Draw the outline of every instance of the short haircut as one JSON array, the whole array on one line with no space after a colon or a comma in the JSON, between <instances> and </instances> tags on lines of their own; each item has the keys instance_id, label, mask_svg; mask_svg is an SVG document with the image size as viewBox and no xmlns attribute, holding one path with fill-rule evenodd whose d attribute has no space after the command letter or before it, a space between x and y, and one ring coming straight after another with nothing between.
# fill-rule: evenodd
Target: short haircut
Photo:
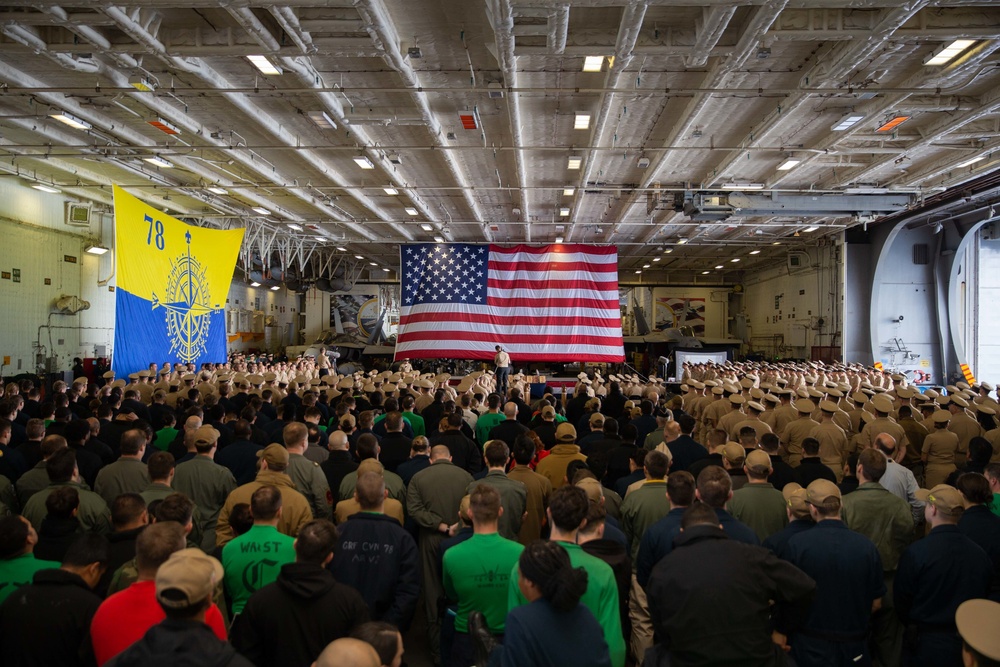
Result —
<instances>
[{"instance_id":1,"label":"short haircut","mask_svg":"<svg viewBox=\"0 0 1000 667\"><path fill-rule=\"evenodd\" d=\"M398 431L403 429L403 420L401 412L395 411L388 412L384 420L386 429L388 431Z\"/></svg>"},{"instance_id":2,"label":"short haircut","mask_svg":"<svg viewBox=\"0 0 1000 667\"><path fill-rule=\"evenodd\" d=\"M989 479L1000 482L1000 463L991 463L984 467L984 475Z\"/></svg>"},{"instance_id":3,"label":"short haircut","mask_svg":"<svg viewBox=\"0 0 1000 667\"><path fill-rule=\"evenodd\" d=\"M766 452L770 454L773 453L777 453L780 445L780 440L778 436L773 433L766 433L761 437L760 442L761 448Z\"/></svg>"},{"instance_id":4,"label":"short haircut","mask_svg":"<svg viewBox=\"0 0 1000 667\"><path fill-rule=\"evenodd\" d=\"M240 440L249 440L252 436L253 431L250 422L245 419L239 419L233 422L231 426L235 437Z\"/></svg>"},{"instance_id":5,"label":"short haircut","mask_svg":"<svg viewBox=\"0 0 1000 667\"><path fill-rule=\"evenodd\" d=\"M708 447L719 447L725 445L729 439L727 434L722 429L713 429L708 432L707 443Z\"/></svg>"},{"instance_id":6,"label":"short haircut","mask_svg":"<svg viewBox=\"0 0 1000 667\"><path fill-rule=\"evenodd\" d=\"M29 419L25 427L27 438L30 440L37 440L43 438L45 435L45 422L41 419L33 418L35 419Z\"/></svg>"},{"instance_id":7,"label":"short haircut","mask_svg":"<svg viewBox=\"0 0 1000 667\"><path fill-rule=\"evenodd\" d=\"M139 572L147 576L155 574L159 567L168 560L171 555L185 547L185 533L183 527L176 522L168 521L149 525L140 532L135 543L136 564Z\"/></svg>"},{"instance_id":8,"label":"short haircut","mask_svg":"<svg viewBox=\"0 0 1000 667\"><path fill-rule=\"evenodd\" d=\"M690 435L696 426L696 421L692 416L685 414L679 417L677 421L682 433Z\"/></svg>"},{"instance_id":9,"label":"short haircut","mask_svg":"<svg viewBox=\"0 0 1000 667\"><path fill-rule=\"evenodd\" d=\"M277 515L282 506L282 497L281 493L277 487L270 485L264 485L255 490L251 497L250 507L254 520L269 521L274 519Z\"/></svg>"},{"instance_id":10,"label":"short haircut","mask_svg":"<svg viewBox=\"0 0 1000 667\"><path fill-rule=\"evenodd\" d=\"M672 504L679 507L685 507L689 506L694 502L696 485L695 479L691 473L687 471L679 471L671 473L667 479L667 496Z\"/></svg>"},{"instance_id":11,"label":"short haircut","mask_svg":"<svg viewBox=\"0 0 1000 667\"><path fill-rule=\"evenodd\" d=\"M147 470L151 480L164 480L168 478L171 470L175 468L175 461L174 457L170 452L164 451L156 451L151 455L147 461Z\"/></svg>"},{"instance_id":12,"label":"short haircut","mask_svg":"<svg viewBox=\"0 0 1000 667\"><path fill-rule=\"evenodd\" d=\"M44 460L47 459L54 453L59 450L68 446L66 439L62 436L58 435L49 435L44 438L40 445L40 452Z\"/></svg>"},{"instance_id":13,"label":"short haircut","mask_svg":"<svg viewBox=\"0 0 1000 667\"><path fill-rule=\"evenodd\" d=\"M325 560L333 551L338 538L338 532L336 526L330 521L323 519L311 521L302 527L295 541L296 562L322 565Z\"/></svg>"},{"instance_id":14,"label":"short haircut","mask_svg":"<svg viewBox=\"0 0 1000 667\"><path fill-rule=\"evenodd\" d=\"M858 464L861 468L864 475L867 479L873 482L879 482L887 470L887 460L881 451L869 448L862 451L858 458Z\"/></svg>"},{"instance_id":15,"label":"short haircut","mask_svg":"<svg viewBox=\"0 0 1000 667\"><path fill-rule=\"evenodd\" d=\"M78 508L80 503L79 492L75 487L69 486L64 486L52 490L46 498L45 505L48 515L49 516L60 518L70 518L74 510Z\"/></svg>"},{"instance_id":16,"label":"short haircut","mask_svg":"<svg viewBox=\"0 0 1000 667\"><path fill-rule=\"evenodd\" d=\"M643 466L651 479L665 479L669 466L669 458L662 452L655 450L648 452L644 460Z\"/></svg>"},{"instance_id":17,"label":"short haircut","mask_svg":"<svg viewBox=\"0 0 1000 667\"><path fill-rule=\"evenodd\" d=\"M308 440L308 430L304 423L294 422L284 426L282 433L282 437L285 447L296 446Z\"/></svg>"},{"instance_id":18,"label":"short haircut","mask_svg":"<svg viewBox=\"0 0 1000 667\"><path fill-rule=\"evenodd\" d=\"M378 655L381 665L391 665L395 658L399 647L400 633L396 626L382 621L371 621L355 627L351 634L352 638L361 640L373 647Z\"/></svg>"},{"instance_id":19,"label":"short haircut","mask_svg":"<svg viewBox=\"0 0 1000 667\"><path fill-rule=\"evenodd\" d=\"M819 454L820 443L816 438L808 437L803 440L801 445L803 454L810 456L815 456Z\"/></svg>"},{"instance_id":20,"label":"short haircut","mask_svg":"<svg viewBox=\"0 0 1000 667\"><path fill-rule=\"evenodd\" d=\"M233 531L235 536L243 535L253 527L253 518L249 503L236 503L233 507L228 518L227 523Z\"/></svg>"},{"instance_id":21,"label":"short haircut","mask_svg":"<svg viewBox=\"0 0 1000 667\"><path fill-rule=\"evenodd\" d=\"M76 468L76 452L72 449L65 447L55 452L46 462L46 471L51 483L56 484L63 484L70 481Z\"/></svg>"},{"instance_id":22,"label":"short haircut","mask_svg":"<svg viewBox=\"0 0 1000 667\"><path fill-rule=\"evenodd\" d=\"M175 521L182 526L186 526L192 520L195 507L195 503L185 495L181 493L173 493L163 499L156 509L156 518L157 522L164 521Z\"/></svg>"},{"instance_id":23,"label":"short haircut","mask_svg":"<svg viewBox=\"0 0 1000 667\"><path fill-rule=\"evenodd\" d=\"M27 546L31 526L26 520L19 516L14 515L0 518L0 560L8 560L22 554Z\"/></svg>"},{"instance_id":24,"label":"short haircut","mask_svg":"<svg viewBox=\"0 0 1000 667\"><path fill-rule=\"evenodd\" d=\"M460 429L464 421L463 414L459 412L455 412L450 414L445 418L450 429Z\"/></svg>"},{"instance_id":25,"label":"short haircut","mask_svg":"<svg viewBox=\"0 0 1000 667\"><path fill-rule=\"evenodd\" d=\"M83 533L74 539L68 548L62 560L63 566L84 567L97 563L104 567L109 563L111 556L111 549L107 538L102 535L91 533Z\"/></svg>"},{"instance_id":26,"label":"short haircut","mask_svg":"<svg viewBox=\"0 0 1000 667\"><path fill-rule=\"evenodd\" d=\"M469 508L475 523L491 523L497 521L501 505L501 499L498 490L486 483L480 483L470 492Z\"/></svg>"},{"instance_id":27,"label":"short haircut","mask_svg":"<svg viewBox=\"0 0 1000 667\"><path fill-rule=\"evenodd\" d=\"M723 468L715 465L709 465L700 472L696 482L699 499L714 509L723 509L731 494L732 484L730 476Z\"/></svg>"},{"instance_id":28,"label":"short haircut","mask_svg":"<svg viewBox=\"0 0 1000 667\"><path fill-rule=\"evenodd\" d=\"M912 408L908 405L901 405L898 410L898 416L900 419L912 417Z\"/></svg>"},{"instance_id":29,"label":"short haircut","mask_svg":"<svg viewBox=\"0 0 1000 667\"><path fill-rule=\"evenodd\" d=\"M359 461L377 458L379 447L377 438L372 433L366 433L359 436L356 446L356 451Z\"/></svg>"},{"instance_id":30,"label":"short haircut","mask_svg":"<svg viewBox=\"0 0 1000 667\"><path fill-rule=\"evenodd\" d=\"M553 523L560 530L569 532L578 529L586 517L589 507L589 500L584 490L576 486L564 485L554 491L550 499L549 509Z\"/></svg>"},{"instance_id":31,"label":"short haircut","mask_svg":"<svg viewBox=\"0 0 1000 667\"><path fill-rule=\"evenodd\" d=\"M516 438L514 442L513 453L514 459L518 465L526 466L530 463L534 456L535 452L535 442L530 436L522 435Z\"/></svg>"},{"instance_id":32,"label":"short haircut","mask_svg":"<svg viewBox=\"0 0 1000 667\"><path fill-rule=\"evenodd\" d=\"M638 469L643 468L645 464L645 460L650 450L647 450L643 448L639 448L632 453L631 459Z\"/></svg>"},{"instance_id":33,"label":"short haircut","mask_svg":"<svg viewBox=\"0 0 1000 667\"><path fill-rule=\"evenodd\" d=\"M983 474L969 472L960 475L956 482L956 487L962 494L968 502L975 504L985 504L991 502L993 496L989 482Z\"/></svg>"},{"instance_id":34,"label":"short haircut","mask_svg":"<svg viewBox=\"0 0 1000 667\"><path fill-rule=\"evenodd\" d=\"M121 454L133 456L138 454L146 444L146 435L143 431L136 429L130 429L121 435L120 446Z\"/></svg>"},{"instance_id":35,"label":"short haircut","mask_svg":"<svg viewBox=\"0 0 1000 667\"><path fill-rule=\"evenodd\" d=\"M506 443L501 440L495 439L487 442L484 451L485 457L487 462L490 467L504 467L510 458L510 451Z\"/></svg>"},{"instance_id":36,"label":"short haircut","mask_svg":"<svg viewBox=\"0 0 1000 667\"><path fill-rule=\"evenodd\" d=\"M682 529L686 530L693 527L705 525L710 526L718 526L720 522L714 508L703 502L695 502L686 509L682 517L681 524Z\"/></svg>"},{"instance_id":37,"label":"short haircut","mask_svg":"<svg viewBox=\"0 0 1000 667\"><path fill-rule=\"evenodd\" d=\"M112 501L110 509L113 527L117 529L130 525L137 521L147 509L146 503L141 495L134 493L126 493L118 496Z\"/></svg>"},{"instance_id":38,"label":"short haircut","mask_svg":"<svg viewBox=\"0 0 1000 667\"><path fill-rule=\"evenodd\" d=\"M66 440L70 442L82 442L89 438L91 431L91 427L88 421L82 420L76 420L68 423L64 431Z\"/></svg>"},{"instance_id":39,"label":"short haircut","mask_svg":"<svg viewBox=\"0 0 1000 667\"><path fill-rule=\"evenodd\" d=\"M355 491L360 509L367 511L375 510L383 505L385 498L385 485L384 476L372 471L368 471L358 476Z\"/></svg>"},{"instance_id":40,"label":"short haircut","mask_svg":"<svg viewBox=\"0 0 1000 667\"><path fill-rule=\"evenodd\" d=\"M602 525L606 523L607 512L603 504L599 502L590 501L589 508L586 517L586 525L580 531L590 534L594 532Z\"/></svg>"}]
</instances>

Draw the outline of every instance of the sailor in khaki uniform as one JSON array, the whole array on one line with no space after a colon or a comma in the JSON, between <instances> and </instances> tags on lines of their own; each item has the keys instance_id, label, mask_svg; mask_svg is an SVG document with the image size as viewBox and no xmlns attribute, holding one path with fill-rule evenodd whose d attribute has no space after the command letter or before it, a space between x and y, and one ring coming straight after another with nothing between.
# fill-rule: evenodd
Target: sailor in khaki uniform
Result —
<instances>
[{"instance_id":1,"label":"sailor in khaki uniform","mask_svg":"<svg viewBox=\"0 0 1000 667\"><path fill-rule=\"evenodd\" d=\"M821 422L813 430L811 436L820 442L819 451L821 462L832 470L836 476L839 484L843 477L843 465L847 457L848 440L843 429L834 422L834 418L838 411L838 405L831 401L823 401L820 405Z\"/></svg>"},{"instance_id":2,"label":"sailor in khaki uniform","mask_svg":"<svg viewBox=\"0 0 1000 667\"><path fill-rule=\"evenodd\" d=\"M959 440L957 463L964 464L969 444L972 438L982 436L984 432L979 422L968 414L966 410L969 406L968 402L961 396L955 395L950 398L946 408L952 415L948 430L957 435Z\"/></svg>"},{"instance_id":3,"label":"sailor in khaki uniform","mask_svg":"<svg viewBox=\"0 0 1000 667\"><path fill-rule=\"evenodd\" d=\"M739 441L740 431L744 428L749 427L755 429L757 441L765 434L772 433L771 427L760 418L766 412L764 407L760 402L752 401L746 404L746 419L735 424L729 431L730 439L734 441Z\"/></svg>"},{"instance_id":4,"label":"sailor in khaki uniform","mask_svg":"<svg viewBox=\"0 0 1000 667\"><path fill-rule=\"evenodd\" d=\"M784 458L791 467L798 467L802 457L802 443L807 437L811 437L812 430L818 425L810 416L815 409L814 403L807 399L800 399L794 404L798 414L798 418L788 423L780 434L780 439L785 448Z\"/></svg>"},{"instance_id":5,"label":"sailor in khaki uniform","mask_svg":"<svg viewBox=\"0 0 1000 667\"><path fill-rule=\"evenodd\" d=\"M743 411L742 407L747 402L743 394L735 393L729 397L730 411L721 416L718 421L717 427L727 433L731 433L735 425L746 420L747 416ZM738 437L732 439L738 441Z\"/></svg>"},{"instance_id":6,"label":"sailor in khaki uniform","mask_svg":"<svg viewBox=\"0 0 1000 667\"><path fill-rule=\"evenodd\" d=\"M888 416L893 412L893 405L891 399L883 395L879 395L872 399L872 407L876 415L876 419L866 424L862 431L861 443L866 447L875 447L875 438L882 433L887 433L893 437L897 444L897 459L902 457L905 453L905 448L907 444L906 435L904 429Z\"/></svg>"},{"instance_id":7,"label":"sailor in khaki uniform","mask_svg":"<svg viewBox=\"0 0 1000 667\"><path fill-rule=\"evenodd\" d=\"M925 437L921 458L925 465L925 481L924 486L932 488L945 482L950 474L957 469L955 461L959 445L959 436L948 429L952 415L947 411L942 410L933 414L934 430Z\"/></svg>"}]
</instances>

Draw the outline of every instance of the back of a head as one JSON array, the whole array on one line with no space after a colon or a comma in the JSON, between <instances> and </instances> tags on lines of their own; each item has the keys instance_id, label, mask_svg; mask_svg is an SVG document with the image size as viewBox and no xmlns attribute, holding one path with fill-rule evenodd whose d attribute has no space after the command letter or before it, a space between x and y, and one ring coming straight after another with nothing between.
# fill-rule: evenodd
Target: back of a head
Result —
<instances>
[{"instance_id":1,"label":"back of a head","mask_svg":"<svg viewBox=\"0 0 1000 667\"><path fill-rule=\"evenodd\" d=\"M519 570L522 576L536 586L544 597L557 612L564 613L574 609L587 589L588 576L584 568L573 568L566 550L555 542L538 540L533 542L526 547L519 558Z\"/></svg>"},{"instance_id":2,"label":"back of a head","mask_svg":"<svg viewBox=\"0 0 1000 667\"><path fill-rule=\"evenodd\" d=\"M432 463L441 460L449 458L451 454L449 448L445 445L438 444L431 447L430 459Z\"/></svg>"},{"instance_id":3,"label":"back of a head","mask_svg":"<svg viewBox=\"0 0 1000 667\"><path fill-rule=\"evenodd\" d=\"M384 476L374 472L364 472L358 476L355 491L360 508L364 511L372 511L377 510L382 507L385 499L385 488Z\"/></svg>"},{"instance_id":4,"label":"back of a head","mask_svg":"<svg viewBox=\"0 0 1000 667\"><path fill-rule=\"evenodd\" d=\"M338 531L333 523L324 519L311 521L301 528L295 542L296 562L322 565L326 559L333 551L338 538Z\"/></svg>"},{"instance_id":5,"label":"back of a head","mask_svg":"<svg viewBox=\"0 0 1000 667\"><path fill-rule=\"evenodd\" d=\"M151 455L147 461L147 469L149 476L152 481L162 481L168 479L171 471L175 466L175 461L174 457L170 452L164 451L156 451Z\"/></svg>"},{"instance_id":6,"label":"back of a head","mask_svg":"<svg viewBox=\"0 0 1000 667\"><path fill-rule=\"evenodd\" d=\"M249 440L252 436L253 433L251 425L246 419L239 419L232 423L232 428L235 438L239 440Z\"/></svg>"},{"instance_id":7,"label":"back of a head","mask_svg":"<svg viewBox=\"0 0 1000 667\"><path fill-rule=\"evenodd\" d=\"M181 493L173 493L163 499L156 509L155 516L157 522L168 521L172 521L176 522L182 526L185 526L192 521L195 505L193 501L185 495Z\"/></svg>"},{"instance_id":8,"label":"back of a head","mask_svg":"<svg viewBox=\"0 0 1000 667\"><path fill-rule=\"evenodd\" d=\"M683 513L681 525L682 529L687 530L695 526L719 526L719 520L714 509L705 503L701 502L695 502Z\"/></svg>"},{"instance_id":9,"label":"back of a head","mask_svg":"<svg viewBox=\"0 0 1000 667\"><path fill-rule=\"evenodd\" d=\"M819 455L820 442L815 438L807 437L801 443L803 454L811 457Z\"/></svg>"},{"instance_id":10,"label":"back of a head","mask_svg":"<svg viewBox=\"0 0 1000 667\"><path fill-rule=\"evenodd\" d=\"M868 448L862 451L858 458L858 464L861 468L865 478L872 482L879 482L887 470L887 461L884 455L878 450Z\"/></svg>"},{"instance_id":11,"label":"back of a head","mask_svg":"<svg viewBox=\"0 0 1000 667\"><path fill-rule=\"evenodd\" d=\"M724 446L728 440L728 435L722 430L718 429L714 429L708 432L707 445L710 448L716 448Z\"/></svg>"},{"instance_id":12,"label":"back of a head","mask_svg":"<svg viewBox=\"0 0 1000 667\"><path fill-rule=\"evenodd\" d=\"M760 445L763 450L769 454L777 454L780 444L780 440L778 436L772 433L766 433L761 438Z\"/></svg>"},{"instance_id":13,"label":"back of a head","mask_svg":"<svg viewBox=\"0 0 1000 667\"><path fill-rule=\"evenodd\" d=\"M697 479L697 490L700 500L715 509L723 509L730 496L732 488L732 482L729 474L722 467L711 465L704 468L700 473Z\"/></svg>"},{"instance_id":14,"label":"back of a head","mask_svg":"<svg viewBox=\"0 0 1000 667\"><path fill-rule=\"evenodd\" d=\"M379 654L371 645L364 641L350 637L343 637L332 642L327 646L315 661L314 667L378 667L382 665Z\"/></svg>"},{"instance_id":15,"label":"back of a head","mask_svg":"<svg viewBox=\"0 0 1000 667\"><path fill-rule=\"evenodd\" d=\"M113 500L110 506L112 522L115 531L120 531L137 525L142 518L143 513L147 510L146 502L141 495L134 493L126 493L118 496Z\"/></svg>"},{"instance_id":16,"label":"back of a head","mask_svg":"<svg viewBox=\"0 0 1000 667\"><path fill-rule=\"evenodd\" d=\"M378 440L372 433L366 433L359 436L356 446L356 450L359 461L377 458L378 450Z\"/></svg>"},{"instance_id":17,"label":"back of a head","mask_svg":"<svg viewBox=\"0 0 1000 667\"><path fill-rule=\"evenodd\" d=\"M973 465L984 466L989 463L993 455L993 445L984 437L978 436L971 439L968 446L968 462Z\"/></svg>"},{"instance_id":18,"label":"back of a head","mask_svg":"<svg viewBox=\"0 0 1000 667\"><path fill-rule=\"evenodd\" d=\"M120 441L120 449L122 455L133 456L138 455L146 443L146 438L145 433L137 429L130 429L123 434Z\"/></svg>"},{"instance_id":19,"label":"back of a head","mask_svg":"<svg viewBox=\"0 0 1000 667\"><path fill-rule=\"evenodd\" d=\"M679 425L683 434L690 435L693 431L696 425L696 421L692 416L685 414L676 419Z\"/></svg>"},{"instance_id":20,"label":"back of a head","mask_svg":"<svg viewBox=\"0 0 1000 667\"><path fill-rule=\"evenodd\" d=\"M45 500L45 504L48 516L56 518L68 519L73 516L73 512L79 507L80 500L78 491L75 487L69 486L56 488L52 491Z\"/></svg>"},{"instance_id":21,"label":"back of a head","mask_svg":"<svg viewBox=\"0 0 1000 667\"><path fill-rule=\"evenodd\" d=\"M448 415L446 419L449 428L455 430L460 429L464 421L463 416L460 412L455 412Z\"/></svg>"},{"instance_id":22,"label":"back of a head","mask_svg":"<svg viewBox=\"0 0 1000 667\"><path fill-rule=\"evenodd\" d=\"M362 641L374 648L380 660L380 665L387 666L393 664L397 655L400 651L402 642L401 635L397 627L389 623L381 621L372 621L356 626L351 633L351 637Z\"/></svg>"},{"instance_id":23,"label":"back of a head","mask_svg":"<svg viewBox=\"0 0 1000 667\"><path fill-rule=\"evenodd\" d=\"M666 477L670 462L667 456L662 451L654 450L648 453L644 460L643 466L650 479L657 480L661 480Z\"/></svg>"},{"instance_id":24,"label":"back of a head","mask_svg":"<svg viewBox=\"0 0 1000 667\"><path fill-rule=\"evenodd\" d=\"M236 503L231 510L227 523L233 531L235 536L243 535L253 527L254 522L249 503Z\"/></svg>"},{"instance_id":25,"label":"back of a head","mask_svg":"<svg viewBox=\"0 0 1000 667\"><path fill-rule=\"evenodd\" d=\"M63 566L82 568L97 563L106 568L111 556L110 544L105 536L92 533L83 533L73 540L62 559Z\"/></svg>"},{"instance_id":26,"label":"back of a head","mask_svg":"<svg viewBox=\"0 0 1000 667\"><path fill-rule=\"evenodd\" d=\"M167 561L171 554L184 548L185 539L184 528L175 521L160 521L142 529L135 541L135 563L140 575L144 577L151 578L156 575L156 571Z\"/></svg>"},{"instance_id":27,"label":"back of a head","mask_svg":"<svg viewBox=\"0 0 1000 667\"><path fill-rule=\"evenodd\" d=\"M584 490L578 487L570 485L565 485L554 491L550 499L549 509L553 524L562 531L568 532L578 529L586 517L589 507L589 500Z\"/></svg>"},{"instance_id":28,"label":"back of a head","mask_svg":"<svg viewBox=\"0 0 1000 667\"><path fill-rule=\"evenodd\" d=\"M498 519L501 505L501 499L498 491L492 485L481 483L476 486L469 495L470 511L476 525L495 523Z\"/></svg>"},{"instance_id":29,"label":"back of a head","mask_svg":"<svg viewBox=\"0 0 1000 667\"><path fill-rule=\"evenodd\" d=\"M510 451L506 443L501 440L494 439L487 442L484 451L485 458L490 468L495 468L504 467L510 458Z\"/></svg>"},{"instance_id":30,"label":"back of a head","mask_svg":"<svg viewBox=\"0 0 1000 667\"><path fill-rule=\"evenodd\" d=\"M56 484L62 484L70 481L76 468L76 452L72 449L67 447L57 450L46 462L46 472L51 483Z\"/></svg>"},{"instance_id":31,"label":"back of a head","mask_svg":"<svg viewBox=\"0 0 1000 667\"><path fill-rule=\"evenodd\" d=\"M91 431L91 427L88 422L81 420L76 420L69 423L65 429L65 437L67 441L74 443L82 442L89 438Z\"/></svg>"},{"instance_id":32,"label":"back of a head","mask_svg":"<svg viewBox=\"0 0 1000 667\"><path fill-rule=\"evenodd\" d=\"M308 438L308 430L305 424L298 422L295 422L284 425L282 433L282 438L286 448L301 446L305 446Z\"/></svg>"},{"instance_id":33,"label":"back of a head","mask_svg":"<svg viewBox=\"0 0 1000 667\"><path fill-rule=\"evenodd\" d=\"M54 453L59 450L68 446L66 438L59 435L49 435L42 439L40 446L40 453L43 459L48 459Z\"/></svg>"},{"instance_id":34,"label":"back of a head","mask_svg":"<svg viewBox=\"0 0 1000 667\"><path fill-rule=\"evenodd\" d=\"M272 521L277 517L278 513L282 506L282 497L281 493L277 487L270 485L264 485L255 490L251 497L250 507L252 515L255 521Z\"/></svg>"},{"instance_id":35,"label":"back of a head","mask_svg":"<svg viewBox=\"0 0 1000 667\"><path fill-rule=\"evenodd\" d=\"M30 522L19 516L13 515L0 518L0 560L7 560L22 555L27 547L29 537L31 530Z\"/></svg>"},{"instance_id":36,"label":"back of a head","mask_svg":"<svg viewBox=\"0 0 1000 667\"><path fill-rule=\"evenodd\" d=\"M678 507L688 507L694 502L696 485L694 477L688 471L679 471L671 473L667 479L667 495L672 505Z\"/></svg>"},{"instance_id":37,"label":"back of a head","mask_svg":"<svg viewBox=\"0 0 1000 667\"><path fill-rule=\"evenodd\" d=\"M534 440L530 436L522 435L517 437L514 443L513 454L514 459L518 465L525 466L529 465L534 456L535 450Z\"/></svg>"},{"instance_id":38,"label":"back of a head","mask_svg":"<svg viewBox=\"0 0 1000 667\"><path fill-rule=\"evenodd\" d=\"M977 505L991 503L993 496L988 479L982 474L969 472L960 475L957 480L955 486L969 503Z\"/></svg>"}]
</instances>

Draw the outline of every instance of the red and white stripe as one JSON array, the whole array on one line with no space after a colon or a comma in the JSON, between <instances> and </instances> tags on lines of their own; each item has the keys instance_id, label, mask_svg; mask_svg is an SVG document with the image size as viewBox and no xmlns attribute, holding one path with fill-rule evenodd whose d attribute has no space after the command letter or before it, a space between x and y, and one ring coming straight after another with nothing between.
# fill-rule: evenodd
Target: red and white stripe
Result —
<instances>
[{"instance_id":1,"label":"red and white stripe","mask_svg":"<svg viewBox=\"0 0 1000 667\"><path fill-rule=\"evenodd\" d=\"M617 252L615 247L570 244L564 245L503 247L490 245L487 278L487 299L485 304L421 304L401 307L396 349L396 358L440 358L447 357L492 360L498 343L507 350L514 365L529 362L620 362L624 360L619 302Z\"/></svg>"}]
</instances>

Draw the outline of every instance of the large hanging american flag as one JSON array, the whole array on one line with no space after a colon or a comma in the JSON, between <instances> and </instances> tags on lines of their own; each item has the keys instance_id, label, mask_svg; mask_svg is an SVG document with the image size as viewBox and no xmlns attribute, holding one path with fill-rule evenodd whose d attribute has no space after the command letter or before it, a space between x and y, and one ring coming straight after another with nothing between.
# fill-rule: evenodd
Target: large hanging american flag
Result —
<instances>
[{"instance_id":1,"label":"large hanging american flag","mask_svg":"<svg viewBox=\"0 0 1000 667\"><path fill-rule=\"evenodd\" d=\"M578 244L510 247L463 244L414 244L401 246L402 288L396 358L459 358L492 360L498 343L508 351L514 363L537 361L570 362L622 362L624 358L619 302L617 252L615 247Z\"/></svg>"}]
</instances>

